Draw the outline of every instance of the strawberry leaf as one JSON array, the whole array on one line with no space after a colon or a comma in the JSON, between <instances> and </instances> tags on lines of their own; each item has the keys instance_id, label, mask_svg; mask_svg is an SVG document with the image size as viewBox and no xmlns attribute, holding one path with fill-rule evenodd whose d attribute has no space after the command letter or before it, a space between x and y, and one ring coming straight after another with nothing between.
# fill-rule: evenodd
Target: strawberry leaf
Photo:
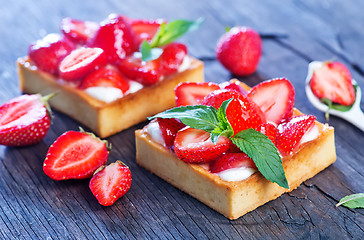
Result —
<instances>
[{"instance_id":1,"label":"strawberry leaf","mask_svg":"<svg viewBox=\"0 0 364 240\"><path fill-rule=\"evenodd\" d=\"M337 207L341 205L342 205L349 208L364 208L364 193L359 193L357 194L353 194L343 197L336 206Z\"/></svg>"},{"instance_id":2,"label":"strawberry leaf","mask_svg":"<svg viewBox=\"0 0 364 240\"><path fill-rule=\"evenodd\" d=\"M252 158L258 169L267 180L277 183L280 186L289 189L289 187L284 171L283 167L282 162L277 149L269 138L263 134L255 130L250 128L251 129L244 130L238 133L233 137L231 138L232 142L244 152L251 158Z\"/></svg>"}]
</instances>

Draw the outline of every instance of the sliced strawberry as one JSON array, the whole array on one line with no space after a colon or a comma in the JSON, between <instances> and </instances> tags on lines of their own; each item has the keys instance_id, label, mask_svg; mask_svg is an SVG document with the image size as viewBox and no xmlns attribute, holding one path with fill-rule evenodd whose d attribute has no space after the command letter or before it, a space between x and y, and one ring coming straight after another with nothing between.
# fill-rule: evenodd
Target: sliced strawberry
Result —
<instances>
[{"instance_id":1,"label":"sliced strawberry","mask_svg":"<svg viewBox=\"0 0 364 240\"><path fill-rule=\"evenodd\" d=\"M215 90L220 89L219 85L209 82L196 83L194 82L186 82L178 84L175 88L175 93L176 105L179 106L196 105L201 104L205 96Z\"/></svg>"},{"instance_id":2,"label":"sliced strawberry","mask_svg":"<svg viewBox=\"0 0 364 240\"><path fill-rule=\"evenodd\" d=\"M224 82L220 84L219 85L221 89L233 90L238 92L244 95L248 94L247 93L247 91L241 86L240 81L233 79L232 80Z\"/></svg>"},{"instance_id":3,"label":"sliced strawberry","mask_svg":"<svg viewBox=\"0 0 364 240\"><path fill-rule=\"evenodd\" d=\"M167 119L157 118L158 123L166 146L167 148L172 149L177 132L185 126L180 120L172 118L171 119Z\"/></svg>"},{"instance_id":4,"label":"sliced strawberry","mask_svg":"<svg viewBox=\"0 0 364 240\"><path fill-rule=\"evenodd\" d=\"M92 134L74 131L66 132L56 139L49 149L43 165L43 170L47 176L54 180L82 179L91 177L96 170L101 166L106 163L109 153L106 142L99 139Z\"/></svg>"},{"instance_id":5,"label":"sliced strawberry","mask_svg":"<svg viewBox=\"0 0 364 240\"><path fill-rule=\"evenodd\" d=\"M65 80L70 81L80 80L93 71L102 67L107 64L107 60L106 56L104 52L101 48L80 48L73 51L61 61L59 68L60 77Z\"/></svg>"},{"instance_id":6,"label":"sliced strawberry","mask_svg":"<svg viewBox=\"0 0 364 240\"><path fill-rule=\"evenodd\" d=\"M116 69L108 68L101 68L88 75L82 82L80 86L80 89L86 89L92 87L112 87L120 89L124 94L129 88L129 81L120 74Z\"/></svg>"},{"instance_id":7,"label":"sliced strawberry","mask_svg":"<svg viewBox=\"0 0 364 240\"><path fill-rule=\"evenodd\" d=\"M355 100L355 90L352 83L352 77L349 71L345 65L339 62L326 62L319 69L315 70L310 81L310 86L314 94L319 98L327 98L336 103L343 105L352 105Z\"/></svg>"},{"instance_id":8,"label":"sliced strawberry","mask_svg":"<svg viewBox=\"0 0 364 240\"><path fill-rule=\"evenodd\" d=\"M187 54L187 48L184 44L178 43L171 43L164 47L163 52L159 58L160 58L161 68L163 75L169 75L176 72L181 65L184 59Z\"/></svg>"},{"instance_id":9,"label":"sliced strawberry","mask_svg":"<svg viewBox=\"0 0 364 240\"><path fill-rule=\"evenodd\" d=\"M279 125L278 128L279 132L276 141L276 145L278 149L282 156L286 156L294 152L300 141L305 134L310 128L314 126L316 117L311 115L301 115L292 118L289 122Z\"/></svg>"},{"instance_id":10,"label":"sliced strawberry","mask_svg":"<svg viewBox=\"0 0 364 240\"><path fill-rule=\"evenodd\" d=\"M30 58L40 70L47 72L53 75L58 76L58 69L60 61L70 53L75 47L73 43L67 39L57 34L50 34L33 44L30 45L29 50L29 56Z\"/></svg>"},{"instance_id":11,"label":"sliced strawberry","mask_svg":"<svg viewBox=\"0 0 364 240\"><path fill-rule=\"evenodd\" d=\"M75 43L81 45L85 44L88 40L94 36L99 27L99 24L95 22L85 21L78 20L69 18L63 18L61 22L61 30L66 37Z\"/></svg>"},{"instance_id":12,"label":"sliced strawberry","mask_svg":"<svg viewBox=\"0 0 364 240\"><path fill-rule=\"evenodd\" d=\"M174 147L177 157L184 161L188 163L206 163L214 160L221 156L225 152L230 148L231 142L227 137L221 136L218 140L216 145L211 141L210 137L210 133L204 131L191 128L186 128L179 131L176 136L174 143Z\"/></svg>"},{"instance_id":13,"label":"sliced strawberry","mask_svg":"<svg viewBox=\"0 0 364 240\"><path fill-rule=\"evenodd\" d=\"M47 111L47 105L46 101L43 101L41 95L23 95L12 99L0 106L0 144L8 146L23 146L38 143L44 138L48 131L51 123L50 118L50 112Z\"/></svg>"},{"instance_id":14,"label":"sliced strawberry","mask_svg":"<svg viewBox=\"0 0 364 240\"><path fill-rule=\"evenodd\" d=\"M265 115L267 121L277 124L288 120L292 117L295 98L295 91L293 86L290 81L284 78L279 78L265 81L255 86L249 91L248 96L258 105Z\"/></svg>"},{"instance_id":15,"label":"sliced strawberry","mask_svg":"<svg viewBox=\"0 0 364 240\"><path fill-rule=\"evenodd\" d=\"M117 200L125 194L130 189L131 185L131 173L129 169L125 164L120 161L116 161L115 163L112 163L105 167L105 166L100 167L95 174L90 180L89 187L91 191L101 205L105 206L109 206L113 204Z\"/></svg>"},{"instance_id":16,"label":"sliced strawberry","mask_svg":"<svg viewBox=\"0 0 364 240\"><path fill-rule=\"evenodd\" d=\"M159 81L162 75L160 68L160 63L159 59L155 59L150 61L143 62L140 57L134 55L120 60L118 66L119 70L127 77L132 80L136 81L144 85L151 85Z\"/></svg>"},{"instance_id":17,"label":"sliced strawberry","mask_svg":"<svg viewBox=\"0 0 364 240\"><path fill-rule=\"evenodd\" d=\"M246 154L242 152L240 153L226 153L214 161L210 163L210 167L209 168L210 172L215 173L217 173L228 169L235 168L239 168L244 167L249 168L253 168L257 169L257 168L253 160Z\"/></svg>"},{"instance_id":18,"label":"sliced strawberry","mask_svg":"<svg viewBox=\"0 0 364 240\"><path fill-rule=\"evenodd\" d=\"M144 20L139 19L137 20L131 20L130 24L133 31L134 31L137 41L137 46L139 46L143 41L144 40L150 41L154 36L163 22L165 23L166 21L162 19Z\"/></svg>"},{"instance_id":19,"label":"sliced strawberry","mask_svg":"<svg viewBox=\"0 0 364 240\"><path fill-rule=\"evenodd\" d=\"M91 47L98 47L104 50L109 61L112 63L118 62L119 60L124 58L134 52L137 48L135 41L135 37L131 27L125 17L121 16L110 15L108 19L104 20L100 25L100 26L94 37L89 41L88 45Z\"/></svg>"},{"instance_id":20,"label":"sliced strawberry","mask_svg":"<svg viewBox=\"0 0 364 240\"><path fill-rule=\"evenodd\" d=\"M212 106L216 108L219 108L223 102L232 98L233 98L226 110L227 119L231 125L234 131L234 135L241 131L250 128L256 129L261 124L265 122L265 118L264 115L258 106L249 98L243 95L238 92L224 89L220 89L212 92L205 97L202 103L204 105Z\"/></svg>"},{"instance_id":21,"label":"sliced strawberry","mask_svg":"<svg viewBox=\"0 0 364 240\"><path fill-rule=\"evenodd\" d=\"M273 143L274 144L275 144L278 133L278 129L273 124L269 123L262 123L256 130L262 133L268 137Z\"/></svg>"}]
</instances>

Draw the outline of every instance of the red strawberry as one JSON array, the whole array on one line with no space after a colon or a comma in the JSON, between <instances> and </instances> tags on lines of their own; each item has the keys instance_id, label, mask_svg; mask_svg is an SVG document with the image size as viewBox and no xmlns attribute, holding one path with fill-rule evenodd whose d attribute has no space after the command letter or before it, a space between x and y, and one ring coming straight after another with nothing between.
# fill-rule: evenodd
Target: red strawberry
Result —
<instances>
[{"instance_id":1,"label":"red strawberry","mask_svg":"<svg viewBox=\"0 0 364 240\"><path fill-rule=\"evenodd\" d=\"M46 156L43 166L43 170L47 176L54 180L82 179L91 177L96 170L101 166L106 163L109 153L107 143L101 140L92 134L84 132L68 131L63 134L59 137L56 140L50 147Z\"/></svg>"},{"instance_id":2,"label":"red strawberry","mask_svg":"<svg viewBox=\"0 0 364 240\"><path fill-rule=\"evenodd\" d=\"M122 76L117 70L109 68L101 68L88 75L82 82L80 86L80 89L86 89L92 87L112 87L120 89L124 94L129 88L129 81Z\"/></svg>"},{"instance_id":3,"label":"red strawberry","mask_svg":"<svg viewBox=\"0 0 364 240\"><path fill-rule=\"evenodd\" d=\"M246 154L242 152L240 153L226 153L214 161L210 163L210 167L209 168L211 173L217 173L228 169L235 168L239 168L244 167L249 168L253 168L257 169L257 168L253 160Z\"/></svg>"},{"instance_id":4,"label":"red strawberry","mask_svg":"<svg viewBox=\"0 0 364 240\"><path fill-rule=\"evenodd\" d=\"M175 88L176 104L178 106L196 105L201 104L205 96L212 92L212 91L220 89L219 85L215 84L216 83L204 82L200 83L190 82L179 83Z\"/></svg>"},{"instance_id":5,"label":"red strawberry","mask_svg":"<svg viewBox=\"0 0 364 240\"><path fill-rule=\"evenodd\" d=\"M160 68L160 63L159 59L155 59L150 61L145 61L147 62L142 61L140 57L134 55L120 60L118 66L119 70L127 77L144 85L151 85L159 81L162 75Z\"/></svg>"},{"instance_id":6,"label":"red strawberry","mask_svg":"<svg viewBox=\"0 0 364 240\"><path fill-rule=\"evenodd\" d=\"M220 84L219 85L221 89L233 90L238 92L244 95L248 94L247 93L247 91L240 85L240 81L233 79L232 80L224 82Z\"/></svg>"},{"instance_id":7,"label":"red strawberry","mask_svg":"<svg viewBox=\"0 0 364 240\"><path fill-rule=\"evenodd\" d=\"M306 132L313 126L314 126L316 117L311 115L301 115L292 118L289 122L279 125L278 128L279 132L276 141L276 145L278 149L282 156L286 156L294 152L300 141Z\"/></svg>"},{"instance_id":8,"label":"red strawberry","mask_svg":"<svg viewBox=\"0 0 364 240\"><path fill-rule=\"evenodd\" d=\"M176 136L174 143L174 147L177 157L184 161L188 163L206 163L214 160L219 157L230 148L231 142L227 137L221 136L218 140L216 145L211 141L210 137L210 133L204 131L191 128L186 128L179 131Z\"/></svg>"},{"instance_id":9,"label":"red strawberry","mask_svg":"<svg viewBox=\"0 0 364 240\"><path fill-rule=\"evenodd\" d=\"M178 120L173 118L169 119L167 119L157 118L158 123L166 146L167 148L171 149L174 143L174 142L177 132L185 126L183 123Z\"/></svg>"},{"instance_id":10,"label":"red strawberry","mask_svg":"<svg viewBox=\"0 0 364 240\"><path fill-rule=\"evenodd\" d=\"M23 146L38 143L44 138L48 131L51 123L50 117L51 115L50 110L46 101L53 95L49 95L43 98L39 95L23 95L12 99L0 106L0 144L8 146Z\"/></svg>"},{"instance_id":11,"label":"red strawberry","mask_svg":"<svg viewBox=\"0 0 364 240\"><path fill-rule=\"evenodd\" d=\"M105 20L101 23L99 28L94 37L89 40L89 46L102 48L105 52L108 59L111 63L115 63L129 55L135 51L137 47L136 46L134 33L131 28L127 20L122 16L110 15L108 19Z\"/></svg>"},{"instance_id":12,"label":"red strawberry","mask_svg":"<svg viewBox=\"0 0 364 240\"><path fill-rule=\"evenodd\" d=\"M154 36L158 30L160 26L161 23L166 22L162 19L144 20L137 19L139 20L132 20L130 23L131 27L134 32L136 36L137 42L137 46L139 46L143 41L144 40L150 41Z\"/></svg>"},{"instance_id":13,"label":"red strawberry","mask_svg":"<svg viewBox=\"0 0 364 240\"><path fill-rule=\"evenodd\" d=\"M269 123L262 123L256 130L262 133L268 137L273 143L274 144L275 144L278 133L278 130L273 124Z\"/></svg>"},{"instance_id":14,"label":"red strawberry","mask_svg":"<svg viewBox=\"0 0 364 240\"><path fill-rule=\"evenodd\" d=\"M90 180L89 187L91 191L101 205L105 206L109 206L113 204L117 200L125 194L130 189L131 185L131 173L128 167L121 161L117 161L107 166L103 166L98 169Z\"/></svg>"},{"instance_id":15,"label":"red strawberry","mask_svg":"<svg viewBox=\"0 0 364 240\"><path fill-rule=\"evenodd\" d=\"M211 93L205 97L202 104L219 108L223 102L229 99L233 98L226 110L226 116L234 131L234 135L241 131L250 128L256 129L261 124L265 122L265 118L264 115L257 105L249 98L235 91L226 90L225 88L221 90L217 90Z\"/></svg>"},{"instance_id":16,"label":"red strawberry","mask_svg":"<svg viewBox=\"0 0 364 240\"><path fill-rule=\"evenodd\" d=\"M345 65L339 62L325 62L321 68L315 70L310 81L310 86L314 94L319 98L327 98L336 103L343 105L352 105L355 100L355 90L352 84L352 77L349 71Z\"/></svg>"},{"instance_id":17,"label":"red strawberry","mask_svg":"<svg viewBox=\"0 0 364 240\"><path fill-rule=\"evenodd\" d=\"M176 72L182 63L184 59L184 58L187 54L187 48L184 44L178 43L171 43L164 47L163 52L159 58L160 60L161 65L160 65L162 73L165 75L169 75Z\"/></svg>"},{"instance_id":18,"label":"red strawberry","mask_svg":"<svg viewBox=\"0 0 364 240\"><path fill-rule=\"evenodd\" d=\"M242 76L246 76L251 74L255 72L259 62L262 50L262 42L260 37L258 33L254 30L250 28L246 27L234 27L228 32L223 35L219 40L217 44L216 51L217 58L221 63L224 66L231 72L237 75Z\"/></svg>"},{"instance_id":19,"label":"red strawberry","mask_svg":"<svg viewBox=\"0 0 364 240\"><path fill-rule=\"evenodd\" d=\"M75 47L73 43L67 39L57 34L50 34L33 44L30 45L29 50L29 56L30 58L40 70L44 71L56 76L58 75L58 68L60 61L70 53Z\"/></svg>"},{"instance_id":20,"label":"red strawberry","mask_svg":"<svg viewBox=\"0 0 364 240\"><path fill-rule=\"evenodd\" d=\"M289 120L292 116L293 112L293 108L295 100L295 91L293 86L290 81L284 78L279 78L265 81L253 87L247 95L258 105L265 115L267 121L272 122L276 124Z\"/></svg>"},{"instance_id":21,"label":"red strawberry","mask_svg":"<svg viewBox=\"0 0 364 240\"><path fill-rule=\"evenodd\" d=\"M59 68L60 77L65 80L70 81L80 80L90 73L106 65L107 64L107 60L106 56L104 52L101 48L80 48L73 51L61 61Z\"/></svg>"},{"instance_id":22,"label":"red strawberry","mask_svg":"<svg viewBox=\"0 0 364 240\"><path fill-rule=\"evenodd\" d=\"M66 37L72 41L77 44L81 44L81 45L85 44L88 40L89 39L94 36L99 27L99 24L95 22L86 21L82 21L74 19L68 18L64 18L61 22L61 30Z\"/></svg>"}]
</instances>

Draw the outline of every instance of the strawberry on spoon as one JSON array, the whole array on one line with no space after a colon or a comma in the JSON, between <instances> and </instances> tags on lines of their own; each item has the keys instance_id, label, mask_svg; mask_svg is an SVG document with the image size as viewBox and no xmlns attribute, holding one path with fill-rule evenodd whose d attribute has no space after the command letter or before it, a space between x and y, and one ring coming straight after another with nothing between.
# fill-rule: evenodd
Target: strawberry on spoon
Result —
<instances>
[{"instance_id":1,"label":"strawberry on spoon","mask_svg":"<svg viewBox=\"0 0 364 240\"><path fill-rule=\"evenodd\" d=\"M51 112L47 102L54 94L43 97L37 94L38 95L23 95L12 99L0 106L0 144L8 146L22 146L34 144L41 141L45 136L50 128L51 120Z\"/></svg>"}]
</instances>

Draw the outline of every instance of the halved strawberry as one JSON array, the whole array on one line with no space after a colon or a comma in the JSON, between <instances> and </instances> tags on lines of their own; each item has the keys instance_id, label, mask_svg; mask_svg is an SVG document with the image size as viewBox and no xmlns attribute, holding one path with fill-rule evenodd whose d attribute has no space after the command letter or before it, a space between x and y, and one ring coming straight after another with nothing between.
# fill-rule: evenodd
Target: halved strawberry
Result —
<instances>
[{"instance_id":1,"label":"halved strawberry","mask_svg":"<svg viewBox=\"0 0 364 240\"><path fill-rule=\"evenodd\" d=\"M88 75L82 82L79 88L82 89L86 89L92 87L112 87L120 89L124 94L129 88L129 81L120 74L116 69L108 68L101 68Z\"/></svg>"},{"instance_id":2,"label":"halved strawberry","mask_svg":"<svg viewBox=\"0 0 364 240\"><path fill-rule=\"evenodd\" d=\"M174 142L177 132L185 126L180 120L174 118L168 119L157 118L157 121L159 125L165 144L167 148L171 149L173 146Z\"/></svg>"},{"instance_id":3,"label":"halved strawberry","mask_svg":"<svg viewBox=\"0 0 364 240\"><path fill-rule=\"evenodd\" d=\"M214 160L219 157L230 148L231 142L227 137L221 136L219 138L216 145L211 141L210 137L210 133L205 131L191 128L186 128L179 131L176 136L174 143L174 149L177 157L184 161L188 163L206 163Z\"/></svg>"},{"instance_id":4,"label":"halved strawberry","mask_svg":"<svg viewBox=\"0 0 364 240\"><path fill-rule=\"evenodd\" d=\"M134 31L137 40L137 46L139 46L143 41L144 40L150 41L154 36L163 22L166 23L166 21L162 19L158 19L148 20L136 19L138 20L131 20L130 24L133 31Z\"/></svg>"},{"instance_id":5,"label":"halved strawberry","mask_svg":"<svg viewBox=\"0 0 364 240\"><path fill-rule=\"evenodd\" d=\"M50 117L51 115L50 110L46 101L49 99L50 95L46 96L42 99L41 95L23 95L12 99L0 106L0 144L8 146L23 146L37 143L43 139L49 130L51 122Z\"/></svg>"},{"instance_id":6,"label":"halved strawberry","mask_svg":"<svg viewBox=\"0 0 364 240\"><path fill-rule=\"evenodd\" d=\"M70 131L66 132L56 139L54 143L50 146L43 165L43 170L47 176L54 180L82 179L91 177L96 170L101 166L106 163L109 153L106 141L101 140L92 134L84 132Z\"/></svg>"},{"instance_id":7,"label":"halved strawberry","mask_svg":"<svg viewBox=\"0 0 364 240\"><path fill-rule=\"evenodd\" d=\"M93 71L102 67L107 64L107 60L106 56L104 52L101 48L80 48L73 51L61 61L59 68L60 77L67 81L71 81L80 80Z\"/></svg>"},{"instance_id":8,"label":"halved strawberry","mask_svg":"<svg viewBox=\"0 0 364 240\"><path fill-rule=\"evenodd\" d=\"M120 60L119 59L118 67L121 72L127 77L132 80L136 81L144 85L151 85L159 81L162 75L160 68L160 63L159 59L155 59L150 61L143 62L139 56L132 55L128 57Z\"/></svg>"},{"instance_id":9,"label":"halved strawberry","mask_svg":"<svg viewBox=\"0 0 364 240\"><path fill-rule=\"evenodd\" d=\"M289 122L284 123L278 126L279 132L276 141L276 146L281 154L282 156L286 156L294 152L300 141L305 134L310 128L314 126L316 117L311 115L301 115L292 118Z\"/></svg>"},{"instance_id":10,"label":"halved strawberry","mask_svg":"<svg viewBox=\"0 0 364 240\"><path fill-rule=\"evenodd\" d=\"M228 169L235 168L239 168L244 167L249 168L253 168L257 169L257 168L253 160L246 154L242 152L240 153L226 153L214 161L210 163L209 170L213 173L217 173Z\"/></svg>"},{"instance_id":11,"label":"halved strawberry","mask_svg":"<svg viewBox=\"0 0 364 240\"><path fill-rule=\"evenodd\" d=\"M256 130L262 133L268 137L273 143L274 144L275 144L278 133L278 129L273 124L269 123L262 123Z\"/></svg>"},{"instance_id":12,"label":"halved strawberry","mask_svg":"<svg viewBox=\"0 0 364 240\"><path fill-rule=\"evenodd\" d=\"M352 77L349 71L345 65L339 62L325 62L321 68L314 70L312 77L310 81L310 86L314 94L319 98L329 98L332 102L348 106L353 104L355 100L355 90L352 83Z\"/></svg>"},{"instance_id":13,"label":"halved strawberry","mask_svg":"<svg viewBox=\"0 0 364 240\"><path fill-rule=\"evenodd\" d=\"M109 61L112 63L118 62L119 60L124 58L134 52L137 48L135 41L135 36L127 20L122 16L110 15L107 19L101 22L100 26L94 37L90 39L88 45L91 47L98 47L104 50Z\"/></svg>"},{"instance_id":14,"label":"halved strawberry","mask_svg":"<svg viewBox=\"0 0 364 240\"><path fill-rule=\"evenodd\" d=\"M30 45L28 53L30 58L40 70L47 72L53 75L58 76L58 70L59 64L63 58L67 56L75 47L73 43L66 38L58 34L49 34L42 39L37 41L37 42Z\"/></svg>"},{"instance_id":15,"label":"halved strawberry","mask_svg":"<svg viewBox=\"0 0 364 240\"><path fill-rule=\"evenodd\" d=\"M107 166L103 166L98 169L90 180L89 187L91 191L101 205L105 206L109 206L113 204L117 200L125 194L130 189L131 185L131 173L128 167L124 163L120 161L116 161L115 163L112 163Z\"/></svg>"},{"instance_id":16,"label":"halved strawberry","mask_svg":"<svg viewBox=\"0 0 364 240\"><path fill-rule=\"evenodd\" d=\"M215 90L220 89L219 85L209 82L196 83L194 82L186 82L178 84L175 88L175 95L176 105L179 106L196 105L201 104L205 96Z\"/></svg>"},{"instance_id":17,"label":"halved strawberry","mask_svg":"<svg viewBox=\"0 0 364 240\"><path fill-rule=\"evenodd\" d=\"M265 115L267 121L277 124L288 120L292 117L295 98L295 91L293 86L290 81L284 78L278 78L276 79L268 80L261 83L255 86L249 91L248 96L258 105Z\"/></svg>"},{"instance_id":18,"label":"halved strawberry","mask_svg":"<svg viewBox=\"0 0 364 240\"><path fill-rule=\"evenodd\" d=\"M254 129L258 128L260 124L266 122L264 115L258 106L249 98L243 95L238 92L225 89L221 89L212 92L205 97L202 103L204 105L212 106L218 109L224 101L228 100L233 98L226 110L227 119L234 130L234 134L236 134L243 130L250 128Z\"/></svg>"},{"instance_id":19,"label":"halved strawberry","mask_svg":"<svg viewBox=\"0 0 364 240\"><path fill-rule=\"evenodd\" d=\"M232 80L224 82L220 84L219 85L221 89L233 90L238 92L246 96L247 92L240 84L241 82L235 79L232 79Z\"/></svg>"},{"instance_id":20,"label":"halved strawberry","mask_svg":"<svg viewBox=\"0 0 364 240\"><path fill-rule=\"evenodd\" d=\"M95 22L85 21L78 20L69 18L63 18L61 22L61 27L60 25L61 30L66 37L72 41L77 44L81 44L81 45L85 44L88 40L89 39L94 36L99 27L99 24Z\"/></svg>"},{"instance_id":21,"label":"halved strawberry","mask_svg":"<svg viewBox=\"0 0 364 240\"><path fill-rule=\"evenodd\" d=\"M163 75L169 75L176 72L181 65L184 59L187 54L187 47L183 44L174 42L167 45L165 47L162 54L159 57L161 65L160 65Z\"/></svg>"}]
</instances>

